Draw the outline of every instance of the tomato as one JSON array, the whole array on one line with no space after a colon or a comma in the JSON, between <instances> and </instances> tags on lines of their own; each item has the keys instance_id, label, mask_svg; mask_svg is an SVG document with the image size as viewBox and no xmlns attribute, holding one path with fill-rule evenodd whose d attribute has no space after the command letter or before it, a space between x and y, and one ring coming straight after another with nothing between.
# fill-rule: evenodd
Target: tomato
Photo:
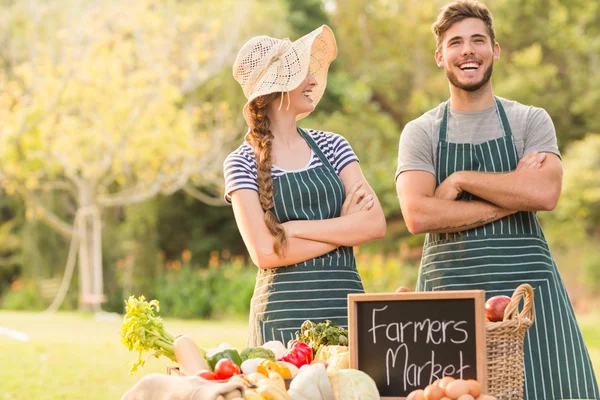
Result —
<instances>
[{"instance_id":1,"label":"tomato","mask_svg":"<svg viewBox=\"0 0 600 400\"><path fill-rule=\"evenodd\" d=\"M206 370L199 370L196 375L204 379L209 380L216 380L216 377L214 373L210 371Z\"/></svg>"},{"instance_id":2,"label":"tomato","mask_svg":"<svg viewBox=\"0 0 600 400\"><path fill-rule=\"evenodd\" d=\"M236 374L240 374L240 369L235 363L228 359L225 358L218 361L215 366L214 371L217 380L225 380L231 377Z\"/></svg>"}]
</instances>

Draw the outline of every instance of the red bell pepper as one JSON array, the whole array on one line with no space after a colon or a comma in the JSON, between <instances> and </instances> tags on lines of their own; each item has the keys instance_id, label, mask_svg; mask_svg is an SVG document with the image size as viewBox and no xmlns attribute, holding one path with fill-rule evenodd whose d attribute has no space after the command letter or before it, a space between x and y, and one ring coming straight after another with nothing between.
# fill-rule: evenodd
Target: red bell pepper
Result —
<instances>
[{"instance_id":1,"label":"red bell pepper","mask_svg":"<svg viewBox=\"0 0 600 400\"><path fill-rule=\"evenodd\" d=\"M305 343L293 340L288 343L288 348L284 355L278 360L289 362L293 364L299 368L304 365L312 363L313 357L313 352L311 347Z\"/></svg>"}]
</instances>

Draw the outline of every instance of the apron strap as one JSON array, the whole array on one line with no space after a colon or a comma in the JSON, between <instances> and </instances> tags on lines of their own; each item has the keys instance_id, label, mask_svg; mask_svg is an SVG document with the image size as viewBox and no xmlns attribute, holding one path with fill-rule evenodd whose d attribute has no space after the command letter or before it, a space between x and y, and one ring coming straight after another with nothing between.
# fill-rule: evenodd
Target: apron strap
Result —
<instances>
[{"instance_id":1,"label":"apron strap","mask_svg":"<svg viewBox=\"0 0 600 400\"><path fill-rule=\"evenodd\" d=\"M495 100L498 112L500 117L500 121L506 137L511 138L512 138L512 133L509 122L504 109L500 101L496 96Z\"/></svg>"},{"instance_id":2,"label":"apron strap","mask_svg":"<svg viewBox=\"0 0 600 400\"><path fill-rule=\"evenodd\" d=\"M319 158L324 166L330 168L337 176L337 173L327 158L314 140L305 130L297 126L297 130L300 134L307 142L312 149Z\"/></svg>"},{"instance_id":3,"label":"apron strap","mask_svg":"<svg viewBox=\"0 0 600 400\"><path fill-rule=\"evenodd\" d=\"M495 96L495 101L500 121L500 123L506 137L512 138L512 131L507 117L504 109L499 99ZM440 127L439 132L439 142L447 142L448 121L448 117L449 101L445 104L443 116Z\"/></svg>"},{"instance_id":4,"label":"apron strap","mask_svg":"<svg viewBox=\"0 0 600 400\"><path fill-rule=\"evenodd\" d=\"M442 120L439 131L439 142L446 142L447 140L448 114L449 105L449 101L447 101L445 106Z\"/></svg>"}]
</instances>

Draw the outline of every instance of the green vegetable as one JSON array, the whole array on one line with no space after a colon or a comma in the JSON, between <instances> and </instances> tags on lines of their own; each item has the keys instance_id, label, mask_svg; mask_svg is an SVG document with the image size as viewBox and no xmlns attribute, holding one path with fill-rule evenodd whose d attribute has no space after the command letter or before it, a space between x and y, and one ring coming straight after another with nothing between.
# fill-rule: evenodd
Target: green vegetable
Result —
<instances>
[{"instance_id":1,"label":"green vegetable","mask_svg":"<svg viewBox=\"0 0 600 400\"><path fill-rule=\"evenodd\" d=\"M237 350L233 349L227 349L216 353L207 359L208 362L211 369L214 371L215 366L218 361L224 358L226 358L230 360L239 367L242 362L241 358Z\"/></svg>"},{"instance_id":2,"label":"green vegetable","mask_svg":"<svg viewBox=\"0 0 600 400\"><path fill-rule=\"evenodd\" d=\"M125 302L126 306L126 313L121 328L121 342L131 351L138 351L137 360L133 363L129 374L133 375L139 367L144 365L146 360L153 356L157 358L164 356L176 362L176 359L173 348L175 337L165 330L161 317L155 315L154 311L159 312L159 303L156 299L149 302L145 301L145 296L140 296L138 300L134 296L130 296ZM153 353L144 360L142 356L144 351Z\"/></svg>"},{"instance_id":3,"label":"green vegetable","mask_svg":"<svg viewBox=\"0 0 600 400\"><path fill-rule=\"evenodd\" d=\"M272 361L276 361L275 353L271 350L261 347L254 347L252 348L247 348L242 351L240 355L242 362L252 358L262 358L267 359Z\"/></svg>"},{"instance_id":4,"label":"green vegetable","mask_svg":"<svg viewBox=\"0 0 600 400\"><path fill-rule=\"evenodd\" d=\"M324 322L316 324L309 320L307 320L302 324L300 332L296 331L296 340L306 343L313 349L313 354L317 352L322 345L335 345L348 346L348 331L336 324L328 320Z\"/></svg>"}]
</instances>

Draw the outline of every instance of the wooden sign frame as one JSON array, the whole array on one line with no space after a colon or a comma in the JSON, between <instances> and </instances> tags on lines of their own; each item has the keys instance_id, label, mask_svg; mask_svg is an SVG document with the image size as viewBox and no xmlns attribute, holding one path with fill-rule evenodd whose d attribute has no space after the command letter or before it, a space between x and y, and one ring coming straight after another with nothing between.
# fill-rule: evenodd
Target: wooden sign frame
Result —
<instances>
[{"instance_id":1,"label":"wooden sign frame","mask_svg":"<svg viewBox=\"0 0 600 400\"><path fill-rule=\"evenodd\" d=\"M348 294L348 324L349 336L350 368L358 369L358 334L356 329L358 321L358 304L363 302L386 301L434 300L473 299L475 312L474 318L475 324L475 333L477 380L482 385L482 393L486 392L486 358L485 323L485 291L481 290L461 290L457 291L417 292L404 292L369 294ZM405 400L407 397L387 396L380 399L391 400Z\"/></svg>"}]
</instances>

